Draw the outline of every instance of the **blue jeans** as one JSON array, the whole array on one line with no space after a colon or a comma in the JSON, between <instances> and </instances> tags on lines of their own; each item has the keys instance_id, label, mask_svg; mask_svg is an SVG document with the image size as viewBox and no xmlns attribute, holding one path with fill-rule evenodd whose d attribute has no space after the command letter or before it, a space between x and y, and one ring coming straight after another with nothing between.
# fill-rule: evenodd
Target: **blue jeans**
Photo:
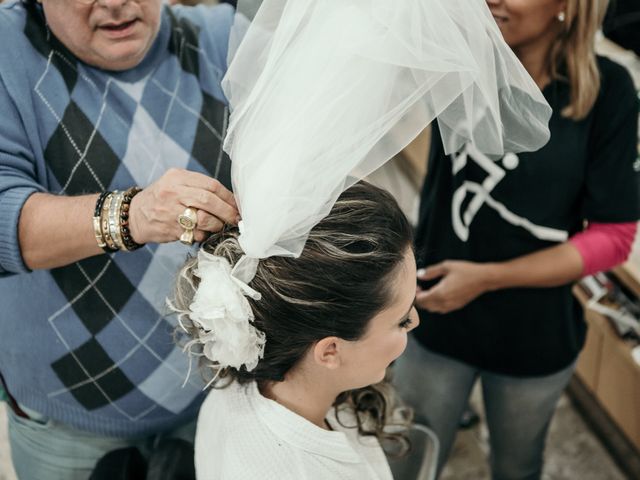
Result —
<instances>
[{"instance_id":1,"label":"blue jeans","mask_svg":"<svg viewBox=\"0 0 640 480\"><path fill-rule=\"evenodd\" d=\"M393 374L396 388L405 401L415 409L416 421L427 424L436 434L441 442L438 465L439 472L446 462L458 428L458 424L476 379L481 381L487 424L490 436L492 479L497 480L537 480L541 477L545 442L549 424L560 396L571 378L575 365L548 376L520 378L490 373L451 358L431 352L423 347L415 339L410 338L406 351L395 363Z\"/></svg>"},{"instance_id":2,"label":"blue jeans","mask_svg":"<svg viewBox=\"0 0 640 480\"><path fill-rule=\"evenodd\" d=\"M193 443L195 434L195 421L173 431L139 439L125 439L101 436L77 430L49 419L23 408L30 416L31 420L17 416L11 409L7 407L9 436L12 460L19 480L88 480L98 460L107 453L113 450L134 446L139 448L143 455L147 455L158 441L164 438L180 438Z\"/></svg>"}]
</instances>

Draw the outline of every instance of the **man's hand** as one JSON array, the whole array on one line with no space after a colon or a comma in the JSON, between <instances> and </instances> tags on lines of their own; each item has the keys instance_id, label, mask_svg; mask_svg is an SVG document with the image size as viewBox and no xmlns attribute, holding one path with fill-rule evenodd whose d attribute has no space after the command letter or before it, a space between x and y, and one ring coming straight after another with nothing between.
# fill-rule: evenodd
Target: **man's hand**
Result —
<instances>
[{"instance_id":1,"label":"man's hand","mask_svg":"<svg viewBox=\"0 0 640 480\"><path fill-rule=\"evenodd\" d=\"M155 242L162 243L176 241L183 231L177 221L178 216L189 206L197 210L197 225L194 235L195 241L200 242L207 238L210 233L220 231L226 223L234 225L238 222L239 214L233 194L217 180L199 173L178 169L170 169L158 180L133 198L130 209L130 228L133 239L139 243Z\"/></svg>"}]
</instances>

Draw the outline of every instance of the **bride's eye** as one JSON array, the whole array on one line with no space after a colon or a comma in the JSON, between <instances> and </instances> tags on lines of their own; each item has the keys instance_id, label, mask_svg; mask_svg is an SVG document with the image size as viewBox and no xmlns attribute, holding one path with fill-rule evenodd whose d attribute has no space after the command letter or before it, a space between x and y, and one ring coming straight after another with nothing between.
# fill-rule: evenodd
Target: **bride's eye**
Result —
<instances>
[{"instance_id":1,"label":"bride's eye","mask_svg":"<svg viewBox=\"0 0 640 480\"><path fill-rule=\"evenodd\" d=\"M404 328L405 329L412 325L412 319L409 317L406 318L406 319L399 323L400 328Z\"/></svg>"}]
</instances>

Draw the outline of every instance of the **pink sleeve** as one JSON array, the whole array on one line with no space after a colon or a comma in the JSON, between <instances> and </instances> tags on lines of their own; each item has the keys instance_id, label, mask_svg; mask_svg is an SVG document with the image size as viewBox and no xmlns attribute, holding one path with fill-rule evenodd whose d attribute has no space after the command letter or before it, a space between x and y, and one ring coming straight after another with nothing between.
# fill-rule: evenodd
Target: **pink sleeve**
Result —
<instances>
[{"instance_id":1,"label":"pink sleeve","mask_svg":"<svg viewBox=\"0 0 640 480\"><path fill-rule=\"evenodd\" d=\"M586 230L578 233L569 240L578 250L582 257L584 265L583 275L588 275L598 272L608 270L626 261L631 251L638 225L635 221L627 223L591 223Z\"/></svg>"}]
</instances>

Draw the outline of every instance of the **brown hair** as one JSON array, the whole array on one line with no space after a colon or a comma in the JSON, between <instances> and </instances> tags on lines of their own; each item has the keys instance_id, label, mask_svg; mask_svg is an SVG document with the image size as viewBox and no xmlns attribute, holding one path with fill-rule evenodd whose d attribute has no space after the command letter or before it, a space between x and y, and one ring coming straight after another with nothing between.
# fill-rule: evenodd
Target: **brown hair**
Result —
<instances>
[{"instance_id":1,"label":"brown hair","mask_svg":"<svg viewBox=\"0 0 640 480\"><path fill-rule=\"evenodd\" d=\"M568 81L571 93L570 103L562 112L562 116L576 120L581 120L589 113L596 101L600 88L600 76L596 60L595 47L595 37L602 24L609 0L566 0L566 16L560 33L552 46L550 53L550 61L551 77L555 79L564 78ZM561 74L566 72L566 77Z\"/></svg>"},{"instance_id":2,"label":"brown hair","mask_svg":"<svg viewBox=\"0 0 640 480\"><path fill-rule=\"evenodd\" d=\"M255 318L253 324L266 335L264 356L253 370L226 368L219 377L242 383L256 381L260 384L284 381L286 373L294 367L318 340L331 336L353 341L363 336L371 319L392 301L391 279L401 265L412 242L411 227L395 200L386 192L363 181L343 192L328 216L312 229L301 256L297 259L277 256L261 260L250 286L261 294L261 301L249 299ZM394 428L392 432L385 428L391 425L407 427L410 420L410 411L400 405L390 385L385 381L380 384L340 394L335 404L337 416L345 406L354 410L360 434L377 436L386 447L393 443L394 451L406 451L408 444L401 429ZM188 318L189 308L199 281L195 275L196 259L190 258L178 276L173 307L182 317L182 322L194 339L201 332ZM244 254L237 240L238 229L229 228L209 238L202 246L210 254L225 257L233 266ZM206 376L213 377L218 369L216 364L200 362Z\"/></svg>"}]
</instances>

